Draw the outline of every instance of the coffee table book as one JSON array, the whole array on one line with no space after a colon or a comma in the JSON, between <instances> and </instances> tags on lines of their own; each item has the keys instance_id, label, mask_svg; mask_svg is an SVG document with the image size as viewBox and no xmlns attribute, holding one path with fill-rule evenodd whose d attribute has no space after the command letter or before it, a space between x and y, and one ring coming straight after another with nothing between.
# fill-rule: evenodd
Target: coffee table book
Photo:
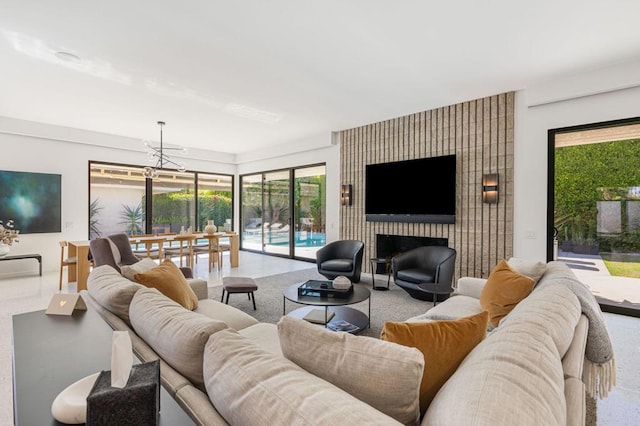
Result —
<instances>
[{"instance_id":1,"label":"coffee table book","mask_svg":"<svg viewBox=\"0 0 640 426\"><path fill-rule=\"evenodd\" d=\"M312 323L320 324L324 325L325 323L329 321L335 316L335 312L331 311L326 311L326 322L325 320L325 309L313 309L303 317L303 319Z\"/></svg>"},{"instance_id":2,"label":"coffee table book","mask_svg":"<svg viewBox=\"0 0 640 426\"><path fill-rule=\"evenodd\" d=\"M337 331L347 332L351 333L356 331L359 330L359 327L349 322L343 320L339 320L331 323L328 323L327 326L330 330Z\"/></svg>"}]
</instances>

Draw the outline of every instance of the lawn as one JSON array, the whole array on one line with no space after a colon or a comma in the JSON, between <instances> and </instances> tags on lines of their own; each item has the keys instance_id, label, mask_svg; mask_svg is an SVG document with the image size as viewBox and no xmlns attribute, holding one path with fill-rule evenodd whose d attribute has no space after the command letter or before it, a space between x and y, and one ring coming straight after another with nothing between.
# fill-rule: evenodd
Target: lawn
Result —
<instances>
[{"instance_id":1,"label":"lawn","mask_svg":"<svg viewBox=\"0 0 640 426\"><path fill-rule=\"evenodd\" d=\"M640 263L632 262L621 262L604 260L604 262L611 275L616 276L628 277L633 278L640 278Z\"/></svg>"}]
</instances>

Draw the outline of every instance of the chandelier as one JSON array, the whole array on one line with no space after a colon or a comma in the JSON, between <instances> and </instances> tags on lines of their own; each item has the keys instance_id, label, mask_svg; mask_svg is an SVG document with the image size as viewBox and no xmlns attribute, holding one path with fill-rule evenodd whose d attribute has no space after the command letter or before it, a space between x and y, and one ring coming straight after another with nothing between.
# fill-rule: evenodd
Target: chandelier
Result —
<instances>
[{"instance_id":1,"label":"chandelier","mask_svg":"<svg viewBox=\"0 0 640 426\"><path fill-rule=\"evenodd\" d=\"M184 148L178 147L164 147L163 142L163 127L166 123L162 121L158 121L157 123L160 127L160 146L154 146L151 142L147 141L144 142L146 148L149 153L150 160L155 163L154 167L150 166L144 167L143 175L145 178L156 179L159 175L159 170L163 170L165 165L170 165L175 167L178 171L183 172L187 170L184 164L174 161L167 155L165 151L173 151L183 153L187 152Z\"/></svg>"}]
</instances>

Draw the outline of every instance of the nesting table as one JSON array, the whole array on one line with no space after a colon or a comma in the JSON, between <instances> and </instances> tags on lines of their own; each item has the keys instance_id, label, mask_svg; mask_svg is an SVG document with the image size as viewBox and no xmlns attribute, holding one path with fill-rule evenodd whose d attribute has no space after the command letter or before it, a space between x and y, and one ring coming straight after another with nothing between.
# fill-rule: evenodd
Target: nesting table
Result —
<instances>
[{"instance_id":1,"label":"nesting table","mask_svg":"<svg viewBox=\"0 0 640 426\"><path fill-rule=\"evenodd\" d=\"M367 288L358 285L354 285L352 294L344 298L330 297L300 296L298 293L298 288L302 283L289 286L283 291L283 316L286 311L286 300L296 303L308 306L298 308L285 315L302 319L313 309L320 307L325 310L325 319L330 311L335 314L329 323L334 323L338 321L346 321L358 327L353 333L357 333L370 326L371 307L370 292ZM364 301L368 301L368 314L346 305L359 303Z\"/></svg>"}]
</instances>

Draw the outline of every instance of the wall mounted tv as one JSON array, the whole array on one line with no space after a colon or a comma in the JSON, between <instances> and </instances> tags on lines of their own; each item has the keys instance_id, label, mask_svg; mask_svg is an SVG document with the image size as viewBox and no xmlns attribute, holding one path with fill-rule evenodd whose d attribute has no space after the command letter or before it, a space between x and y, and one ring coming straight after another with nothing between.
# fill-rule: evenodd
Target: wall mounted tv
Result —
<instances>
[{"instance_id":1,"label":"wall mounted tv","mask_svg":"<svg viewBox=\"0 0 640 426\"><path fill-rule=\"evenodd\" d=\"M447 224L455 223L456 193L456 155L443 156L386 163L372 164L366 166L365 211L367 221L390 222L438 223Z\"/></svg>"},{"instance_id":2,"label":"wall mounted tv","mask_svg":"<svg viewBox=\"0 0 640 426\"><path fill-rule=\"evenodd\" d=\"M0 171L0 219L5 223L9 220L14 220L14 228L20 230L20 234L61 232L61 175L24 172Z\"/></svg>"}]
</instances>

